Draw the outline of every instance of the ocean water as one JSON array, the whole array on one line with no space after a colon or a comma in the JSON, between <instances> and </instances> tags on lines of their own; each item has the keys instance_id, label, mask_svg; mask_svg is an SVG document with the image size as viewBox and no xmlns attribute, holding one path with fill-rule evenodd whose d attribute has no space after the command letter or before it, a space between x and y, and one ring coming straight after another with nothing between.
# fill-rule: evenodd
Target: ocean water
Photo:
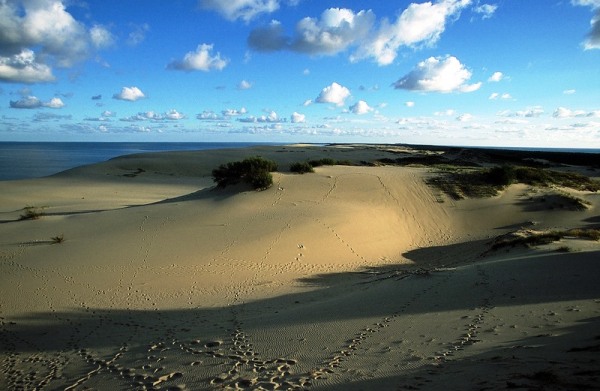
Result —
<instances>
[{"instance_id":1,"label":"ocean water","mask_svg":"<svg viewBox=\"0 0 600 391\"><path fill-rule=\"evenodd\" d=\"M48 176L74 167L101 162L119 156L138 153L168 151L203 150L229 148L240 148L255 145L257 143L161 143L157 142L139 143L107 142L0 142L0 181L34 178Z\"/></svg>"}]
</instances>

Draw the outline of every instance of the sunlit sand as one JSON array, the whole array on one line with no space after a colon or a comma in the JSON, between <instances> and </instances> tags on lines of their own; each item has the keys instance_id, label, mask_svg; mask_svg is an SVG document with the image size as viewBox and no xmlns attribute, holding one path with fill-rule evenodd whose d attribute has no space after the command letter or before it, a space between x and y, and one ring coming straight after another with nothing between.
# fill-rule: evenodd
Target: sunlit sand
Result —
<instances>
[{"instance_id":1,"label":"sunlit sand","mask_svg":"<svg viewBox=\"0 0 600 391\"><path fill-rule=\"evenodd\" d=\"M211 151L133 155L39 179L2 182L0 206L0 389L309 389L313 390L569 389L597 387L599 372L600 266L598 241L571 232L560 239L527 247L508 241L494 247L502 238L538 234L552 230L589 229L598 224L599 193L591 191L513 184L493 197L455 200L429 184L431 178L445 173L438 167L419 165L403 166L375 163L383 159L427 155L423 149L397 146L352 145L330 146L294 145ZM278 162L272 188L256 192L242 187L215 189L210 172L219 164L258 155ZM290 163L324 157L350 161L356 164L316 167L314 173L301 175L288 172ZM597 176L596 169L552 164L554 169ZM39 208L39 219L22 218L26 205ZM565 202L566 196L583 201L580 209Z\"/></svg>"}]
</instances>

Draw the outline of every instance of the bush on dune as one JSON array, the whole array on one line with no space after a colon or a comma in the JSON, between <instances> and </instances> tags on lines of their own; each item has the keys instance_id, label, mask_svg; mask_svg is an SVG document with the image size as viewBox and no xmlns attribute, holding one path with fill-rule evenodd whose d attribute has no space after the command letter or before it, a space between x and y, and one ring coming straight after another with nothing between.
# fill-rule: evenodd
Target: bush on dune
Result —
<instances>
[{"instance_id":1,"label":"bush on dune","mask_svg":"<svg viewBox=\"0 0 600 391\"><path fill-rule=\"evenodd\" d=\"M290 171L296 173L301 174L310 173L314 172L313 165L308 162L297 162L290 165Z\"/></svg>"},{"instance_id":2,"label":"bush on dune","mask_svg":"<svg viewBox=\"0 0 600 391\"><path fill-rule=\"evenodd\" d=\"M269 188L273 183L272 172L277 170L277 164L273 161L256 156L247 158L242 161L226 163L221 165L212 171L213 179L219 188L224 188L230 185L234 185L240 183L245 183L251 186L253 189L260 190Z\"/></svg>"}]
</instances>

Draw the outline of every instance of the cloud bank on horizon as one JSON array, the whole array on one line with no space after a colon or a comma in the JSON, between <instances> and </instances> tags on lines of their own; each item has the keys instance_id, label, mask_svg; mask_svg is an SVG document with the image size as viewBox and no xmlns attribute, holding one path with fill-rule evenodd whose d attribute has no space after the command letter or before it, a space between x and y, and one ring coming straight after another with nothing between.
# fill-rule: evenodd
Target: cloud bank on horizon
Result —
<instances>
[{"instance_id":1,"label":"cloud bank on horizon","mask_svg":"<svg viewBox=\"0 0 600 391\"><path fill-rule=\"evenodd\" d=\"M0 0L0 97L6 104L0 107L0 140L197 141L229 141L390 142L477 145L600 147L600 0L579 0L518 3L495 0L420 0L376 3L327 0L312 3L305 0L199 0L195 3L167 4L158 0L144 1L144 7L126 2L118 5L98 1L70 2L63 0Z\"/></svg>"}]
</instances>

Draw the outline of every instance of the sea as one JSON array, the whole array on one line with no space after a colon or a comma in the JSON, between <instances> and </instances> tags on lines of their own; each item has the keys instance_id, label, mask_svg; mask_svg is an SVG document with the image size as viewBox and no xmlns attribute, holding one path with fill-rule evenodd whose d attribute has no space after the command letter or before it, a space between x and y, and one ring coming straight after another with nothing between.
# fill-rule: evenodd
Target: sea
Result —
<instances>
[{"instance_id":1,"label":"sea","mask_svg":"<svg viewBox=\"0 0 600 391\"><path fill-rule=\"evenodd\" d=\"M204 150L230 148L242 148L260 144L236 142L128 142L0 142L0 181L37 178L52 175L71 168L105 161L118 156L149 152L176 151Z\"/></svg>"}]
</instances>

